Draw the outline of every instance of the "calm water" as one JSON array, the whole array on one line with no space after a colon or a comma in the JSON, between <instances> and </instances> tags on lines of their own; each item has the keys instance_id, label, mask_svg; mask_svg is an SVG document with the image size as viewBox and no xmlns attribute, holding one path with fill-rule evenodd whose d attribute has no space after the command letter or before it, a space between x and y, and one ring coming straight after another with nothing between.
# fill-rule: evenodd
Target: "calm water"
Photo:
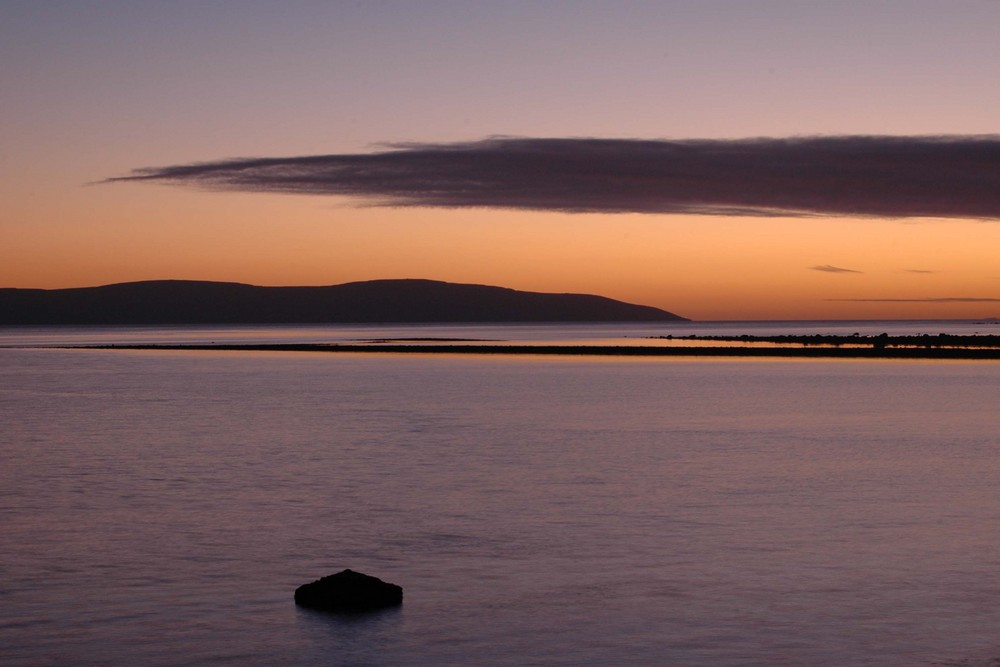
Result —
<instances>
[{"instance_id":1,"label":"calm water","mask_svg":"<svg viewBox=\"0 0 1000 667\"><path fill-rule=\"evenodd\" d=\"M549 344L554 343L636 345L664 345L669 343L657 339L664 336L709 335L850 335L857 332L863 335L911 335L948 333L955 335L1000 334L1000 320L921 321L709 322L581 324L357 325L312 325L176 326L116 327L94 326L66 327L0 327L0 348L12 345L66 345L111 344L125 342L140 344L189 344L348 343L404 338L443 339Z\"/></svg>"},{"instance_id":2,"label":"calm water","mask_svg":"<svg viewBox=\"0 0 1000 667\"><path fill-rule=\"evenodd\" d=\"M446 357L0 349L0 664L523 665L983 665L1000 656L1000 438L995 408L1000 402L1000 363ZM400 609L355 620L298 609L291 603L294 587L349 566L404 586L405 602Z\"/></svg>"}]
</instances>

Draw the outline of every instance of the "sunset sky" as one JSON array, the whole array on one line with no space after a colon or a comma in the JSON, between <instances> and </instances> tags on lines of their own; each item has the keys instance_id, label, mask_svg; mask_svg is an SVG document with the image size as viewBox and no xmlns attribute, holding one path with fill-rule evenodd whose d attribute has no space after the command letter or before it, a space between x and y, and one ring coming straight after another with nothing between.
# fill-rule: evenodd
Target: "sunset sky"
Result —
<instances>
[{"instance_id":1,"label":"sunset sky","mask_svg":"<svg viewBox=\"0 0 1000 667\"><path fill-rule=\"evenodd\" d=\"M997 147L1000 130L1000 2L993 0L878 1L500 2L140 2L0 1L0 287L59 288L167 278L242 282L263 285L323 285L382 278L424 278L554 292L587 292L657 306L693 319L1000 318L1000 164ZM218 171L235 158L310 158L280 163L309 186L275 187L274 171L243 172L239 183ZM684 186L695 164L712 191L691 206ZM773 184L753 166L779 160L787 180ZM827 182L839 183L808 200L794 198ZM147 171L199 163L198 173ZM680 173L668 196L663 169ZM504 187L523 179L525 191Z\"/></svg>"}]
</instances>

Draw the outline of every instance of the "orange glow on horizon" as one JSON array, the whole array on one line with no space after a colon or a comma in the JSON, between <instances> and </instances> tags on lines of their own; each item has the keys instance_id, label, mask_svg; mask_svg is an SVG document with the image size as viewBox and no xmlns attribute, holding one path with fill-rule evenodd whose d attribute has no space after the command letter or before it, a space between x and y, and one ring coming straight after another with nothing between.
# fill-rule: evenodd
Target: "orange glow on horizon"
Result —
<instances>
[{"instance_id":1,"label":"orange glow on horizon","mask_svg":"<svg viewBox=\"0 0 1000 667\"><path fill-rule=\"evenodd\" d=\"M1 252L0 286L58 288L166 278L230 281L264 285L322 285L382 278L421 278L495 285L530 291L591 293L662 308L696 320L787 319L973 319L1000 315L1000 305L988 302L874 301L880 299L991 298L1000 296L1000 278L992 250L1000 246L1000 225L989 222L925 220L742 218L688 216L568 214L476 209L462 210L351 207L336 199L279 195L198 193L175 188L129 184L86 187L54 205L67 222L48 232L37 232L30 223L21 225ZM114 198L114 207L98 206L100 198ZM819 271L811 267L835 267L845 271Z\"/></svg>"}]
</instances>

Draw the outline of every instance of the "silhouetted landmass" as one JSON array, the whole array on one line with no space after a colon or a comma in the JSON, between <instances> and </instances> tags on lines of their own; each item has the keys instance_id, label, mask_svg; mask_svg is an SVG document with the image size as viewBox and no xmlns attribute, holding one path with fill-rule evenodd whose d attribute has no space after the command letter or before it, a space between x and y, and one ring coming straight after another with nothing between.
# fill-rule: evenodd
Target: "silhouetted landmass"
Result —
<instances>
[{"instance_id":1,"label":"silhouetted landmass","mask_svg":"<svg viewBox=\"0 0 1000 667\"><path fill-rule=\"evenodd\" d=\"M903 335L890 336L886 333L875 335L862 335L856 333L848 336L823 334L762 336L754 335L725 336L717 335L693 335L677 336L671 335L654 337L658 339L681 341L687 340L702 341L736 342L749 344L764 343L792 346L838 346L857 347L870 346L875 349L898 348L1000 348L1000 335L977 334L971 335L942 333L938 334Z\"/></svg>"},{"instance_id":2,"label":"silhouetted landmass","mask_svg":"<svg viewBox=\"0 0 1000 667\"><path fill-rule=\"evenodd\" d=\"M507 355L580 356L585 357L761 357L852 359L943 359L966 360L1000 360L1000 348L982 347L931 347L827 346L765 347L742 346L728 347L674 346L528 345L499 343L486 345L472 344L464 345L442 344L294 344L186 344L182 345L150 344L59 346L68 349L86 349L200 351L220 352L231 351L304 352L319 353Z\"/></svg>"},{"instance_id":3,"label":"silhouetted landmass","mask_svg":"<svg viewBox=\"0 0 1000 667\"><path fill-rule=\"evenodd\" d=\"M125 283L96 287L48 290L0 288L0 325L70 325L89 324L122 325L312 323L396 323L686 321L683 317L653 307L630 304L595 295L524 292L500 287L449 283L427 280L378 280L319 287L263 287L237 283L168 280Z\"/></svg>"}]
</instances>

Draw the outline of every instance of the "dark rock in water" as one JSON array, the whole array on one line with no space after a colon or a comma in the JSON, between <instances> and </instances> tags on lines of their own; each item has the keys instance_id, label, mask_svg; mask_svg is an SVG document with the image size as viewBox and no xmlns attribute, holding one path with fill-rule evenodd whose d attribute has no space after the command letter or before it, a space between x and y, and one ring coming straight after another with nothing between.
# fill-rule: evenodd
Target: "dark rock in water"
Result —
<instances>
[{"instance_id":1,"label":"dark rock in water","mask_svg":"<svg viewBox=\"0 0 1000 667\"><path fill-rule=\"evenodd\" d=\"M385 582L375 577L346 569L336 574L327 576L308 584L303 585L296 589L294 596L296 604L305 607L329 611L348 612L361 612L401 605L403 593L400 586Z\"/></svg>"}]
</instances>

